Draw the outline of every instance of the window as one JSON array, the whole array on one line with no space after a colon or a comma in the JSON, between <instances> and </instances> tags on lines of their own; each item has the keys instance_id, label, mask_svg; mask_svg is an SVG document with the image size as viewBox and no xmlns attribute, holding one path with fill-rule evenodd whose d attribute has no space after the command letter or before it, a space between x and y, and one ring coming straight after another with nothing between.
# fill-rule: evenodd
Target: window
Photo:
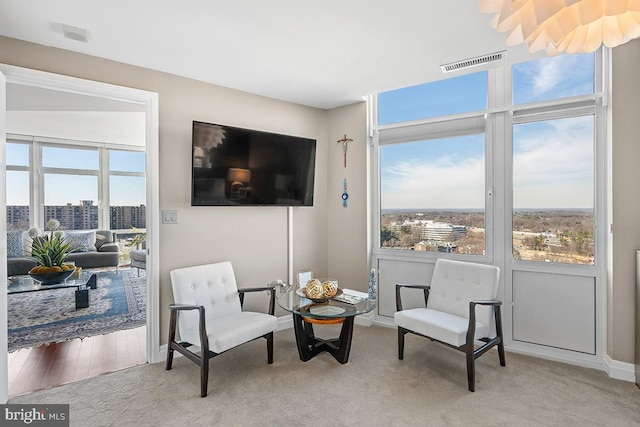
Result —
<instances>
[{"instance_id":1,"label":"window","mask_svg":"<svg viewBox=\"0 0 640 427\"><path fill-rule=\"evenodd\" d=\"M512 67L513 83L513 105L550 100L594 93L594 68L595 57L594 53L584 54L563 55L552 57L548 57L533 61L517 64Z\"/></svg>"},{"instance_id":2,"label":"window","mask_svg":"<svg viewBox=\"0 0 640 427\"><path fill-rule=\"evenodd\" d=\"M44 211L43 220L39 227L44 230L49 219L59 219L62 228L70 230L97 229L99 225L98 195L99 183L99 150L95 148L69 148L43 145L42 150Z\"/></svg>"},{"instance_id":3,"label":"window","mask_svg":"<svg viewBox=\"0 0 640 427\"><path fill-rule=\"evenodd\" d=\"M380 248L420 252L440 252L476 255L484 255L486 251L485 228L486 207L485 197L486 155L484 110L487 106L487 71L384 93L378 96L379 119L383 124L412 121L412 123L386 127L379 132L379 181L380 189L379 234ZM447 115L454 113L466 113L462 115ZM420 118L428 119L416 122Z\"/></svg>"},{"instance_id":4,"label":"window","mask_svg":"<svg viewBox=\"0 0 640 427\"><path fill-rule=\"evenodd\" d=\"M457 77L382 93L378 94L378 124L383 125L449 115L466 112L483 110L487 109L487 71Z\"/></svg>"},{"instance_id":5,"label":"window","mask_svg":"<svg viewBox=\"0 0 640 427\"><path fill-rule=\"evenodd\" d=\"M123 230L130 229L144 229L146 225L146 212L145 208L146 192L145 165L145 152L115 150L111 149L109 153L109 175L110 225L111 229Z\"/></svg>"},{"instance_id":6,"label":"window","mask_svg":"<svg viewBox=\"0 0 640 427\"><path fill-rule=\"evenodd\" d=\"M97 149L88 149L68 148L48 146L42 146L42 166L46 168L66 169L87 170L98 171L99 167L99 153Z\"/></svg>"},{"instance_id":7,"label":"window","mask_svg":"<svg viewBox=\"0 0 640 427\"><path fill-rule=\"evenodd\" d=\"M28 230L30 225L30 202L29 167L30 163L29 148L28 144L12 142L6 142L6 148L7 170L6 174L7 208L6 206L7 226L7 230Z\"/></svg>"},{"instance_id":8,"label":"window","mask_svg":"<svg viewBox=\"0 0 640 427\"><path fill-rule=\"evenodd\" d=\"M598 206L596 176L597 169L598 123L604 123L605 111L599 99L605 90L597 88L599 55L561 55L513 65L510 72L492 70L383 93L376 96L377 120L376 177L379 189L377 200L379 210L374 227L379 239L377 254L389 255L409 252L444 252L459 255L486 255L491 253L493 239L502 239L502 231L510 235L514 262L595 265L598 239L596 223ZM506 216L493 210L496 191L507 205ZM503 93L511 93L514 101L505 103ZM494 224L505 229L501 231L491 229ZM487 104L496 107L488 111Z\"/></svg>"},{"instance_id":9,"label":"window","mask_svg":"<svg viewBox=\"0 0 640 427\"><path fill-rule=\"evenodd\" d=\"M513 255L516 260L538 261L594 265L594 238L595 234L594 197L595 192L594 115L561 119L549 120L513 125Z\"/></svg>"},{"instance_id":10,"label":"window","mask_svg":"<svg viewBox=\"0 0 640 427\"><path fill-rule=\"evenodd\" d=\"M112 149L99 144L44 140L32 137L12 136L7 144L7 228L26 230L31 227L45 229L48 219L54 218L59 220L63 229L98 229L125 230L145 228L146 214L145 152L125 149Z\"/></svg>"},{"instance_id":11,"label":"window","mask_svg":"<svg viewBox=\"0 0 640 427\"><path fill-rule=\"evenodd\" d=\"M485 213L484 204L485 151L484 133L462 136L380 146L380 157L381 247L399 249L434 252L452 252L472 254L481 254L485 253L484 222Z\"/></svg>"}]
</instances>

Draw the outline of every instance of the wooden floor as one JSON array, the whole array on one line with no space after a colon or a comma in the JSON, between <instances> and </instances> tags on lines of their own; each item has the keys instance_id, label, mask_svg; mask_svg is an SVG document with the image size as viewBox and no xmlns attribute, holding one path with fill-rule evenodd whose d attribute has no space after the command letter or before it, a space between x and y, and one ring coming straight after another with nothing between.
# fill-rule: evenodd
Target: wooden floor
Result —
<instances>
[{"instance_id":1,"label":"wooden floor","mask_svg":"<svg viewBox=\"0 0 640 427\"><path fill-rule=\"evenodd\" d=\"M137 365L146 363L146 326L134 329L118 331L110 334L91 337L25 349L18 350L8 354L8 376L9 396L13 397L30 392L68 383Z\"/></svg>"}]
</instances>

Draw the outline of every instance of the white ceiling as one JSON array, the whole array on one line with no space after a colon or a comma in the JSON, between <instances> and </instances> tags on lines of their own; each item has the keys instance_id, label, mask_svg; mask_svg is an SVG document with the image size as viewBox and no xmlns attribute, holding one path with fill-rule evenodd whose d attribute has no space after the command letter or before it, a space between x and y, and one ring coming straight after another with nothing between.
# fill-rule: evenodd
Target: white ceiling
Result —
<instances>
[{"instance_id":1,"label":"white ceiling","mask_svg":"<svg viewBox=\"0 0 640 427\"><path fill-rule=\"evenodd\" d=\"M505 35L490 28L488 24L492 16L479 11L479 0L324 0L315 2L307 0L110 0L0 0L0 35L87 54L161 71L282 100L320 108L331 108L360 101L366 95L444 78L439 65L504 50ZM88 42L84 43L63 37L62 24L88 29ZM529 58L525 46L507 49L507 62L518 62Z\"/></svg>"}]
</instances>

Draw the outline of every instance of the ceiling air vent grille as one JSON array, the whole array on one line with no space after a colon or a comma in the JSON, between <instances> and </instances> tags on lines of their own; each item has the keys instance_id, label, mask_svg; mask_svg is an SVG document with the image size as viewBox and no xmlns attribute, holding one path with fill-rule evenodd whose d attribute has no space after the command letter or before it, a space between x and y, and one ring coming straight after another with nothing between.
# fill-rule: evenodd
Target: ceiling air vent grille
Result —
<instances>
[{"instance_id":1,"label":"ceiling air vent grille","mask_svg":"<svg viewBox=\"0 0 640 427\"><path fill-rule=\"evenodd\" d=\"M441 65L441 69L443 73L447 73L464 69L485 64L491 62L500 61L504 58L506 51L502 51L493 53L460 61L452 63Z\"/></svg>"}]
</instances>

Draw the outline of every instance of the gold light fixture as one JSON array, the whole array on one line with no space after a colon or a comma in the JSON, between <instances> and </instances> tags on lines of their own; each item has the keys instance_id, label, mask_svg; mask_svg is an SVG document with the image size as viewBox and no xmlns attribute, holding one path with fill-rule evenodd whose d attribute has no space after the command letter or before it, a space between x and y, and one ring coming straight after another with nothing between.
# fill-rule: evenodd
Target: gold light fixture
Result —
<instances>
[{"instance_id":1,"label":"gold light fixture","mask_svg":"<svg viewBox=\"0 0 640 427\"><path fill-rule=\"evenodd\" d=\"M501 32L508 32L506 44L511 46L524 42L528 44L530 53L545 50L548 55L556 55L560 53L583 53L596 51L602 44L609 47L614 47L640 36L640 0L481 0L480 8L483 12L497 13L490 23L492 27Z\"/></svg>"}]
</instances>

